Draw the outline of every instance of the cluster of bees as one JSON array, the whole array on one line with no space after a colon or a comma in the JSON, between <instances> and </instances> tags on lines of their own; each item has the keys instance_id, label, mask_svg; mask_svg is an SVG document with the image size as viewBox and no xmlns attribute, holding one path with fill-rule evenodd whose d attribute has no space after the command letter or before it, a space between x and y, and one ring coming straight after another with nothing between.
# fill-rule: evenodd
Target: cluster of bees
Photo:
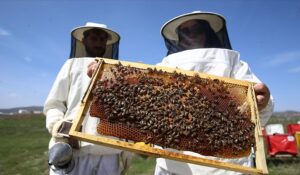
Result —
<instances>
[{"instance_id":1,"label":"cluster of bees","mask_svg":"<svg viewBox=\"0 0 300 175\"><path fill-rule=\"evenodd\" d=\"M141 141L161 146L167 148L174 148L180 150L186 150L196 152L205 155L221 157L239 157L250 150L251 146L255 144L254 131L255 126L250 119L250 109L240 108L242 104L241 100L236 99L230 90L229 86L221 80L202 78L197 75L189 76L177 72L169 73L159 70L149 68L147 69L140 69L128 66L124 66L119 63L110 67L107 75L103 74L93 91L93 102L98 108L102 110L99 117L113 124L117 124L129 129L136 129L144 135L143 140L138 140L134 134L126 134L113 135L118 137L138 142Z\"/></svg>"}]
</instances>

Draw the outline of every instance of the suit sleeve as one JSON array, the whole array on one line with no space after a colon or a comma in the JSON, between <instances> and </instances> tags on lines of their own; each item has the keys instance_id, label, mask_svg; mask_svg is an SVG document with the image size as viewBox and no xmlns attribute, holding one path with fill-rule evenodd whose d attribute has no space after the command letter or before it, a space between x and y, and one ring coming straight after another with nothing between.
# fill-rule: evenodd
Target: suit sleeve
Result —
<instances>
[{"instance_id":1,"label":"suit sleeve","mask_svg":"<svg viewBox=\"0 0 300 175\"><path fill-rule=\"evenodd\" d=\"M231 76L236 79L244 80L258 83L262 83L261 82L251 71L247 63L240 61L238 65L237 63L236 65L232 71L232 75ZM260 110L259 112L261 124L263 126L265 125L271 116L273 112L274 106L274 101L272 96L271 94L269 101L267 105L264 109Z\"/></svg>"},{"instance_id":2,"label":"suit sleeve","mask_svg":"<svg viewBox=\"0 0 300 175\"><path fill-rule=\"evenodd\" d=\"M52 134L53 126L57 123L61 123L62 120L64 120L67 109L68 98L70 83L69 75L70 67L70 60L68 60L63 66L57 76L51 89L44 106L44 111L43 111L46 116L46 127L51 134Z\"/></svg>"}]
</instances>

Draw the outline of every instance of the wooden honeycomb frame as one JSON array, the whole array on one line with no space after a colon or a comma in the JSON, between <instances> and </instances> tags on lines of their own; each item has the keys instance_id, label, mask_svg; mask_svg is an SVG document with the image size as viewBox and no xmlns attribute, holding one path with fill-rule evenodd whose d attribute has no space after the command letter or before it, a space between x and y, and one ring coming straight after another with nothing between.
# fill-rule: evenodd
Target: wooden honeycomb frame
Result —
<instances>
[{"instance_id":1,"label":"wooden honeycomb frame","mask_svg":"<svg viewBox=\"0 0 300 175\"><path fill-rule=\"evenodd\" d=\"M148 145L129 142L114 139L103 136L98 136L84 133L80 131L81 126L86 114L89 110L90 105L92 100L92 91L96 84L96 80L100 77L103 70L105 64L119 64L120 61L122 65L134 67L143 69L152 68L160 69L167 72L175 72L173 71L191 76L195 75L195 72L171 68L149 65L138 63L122 61L100 58L96 58L99 64L92 78L89 86L81 102L80 108L69 133L71 137L84 141L124 150L156 157L160 157L168 159L201 165L206 166L218 168L250 174L268 174L268 171L266 163L263 138L261 131L261 128L258 111L255 98L253 87L253 83L245 81L236 80L224 77L219 77L211 75L201 73L197 73L200 77L205 78L216 78L229 83L235 84L240 86L244 86L248 88L247 98L251 109L251 119L255 124L255 148L254 152L255 156L255 163L256 167L246 167L241 165L213 160L202 158L168 150L164 149L155 148Z\"/></svg>"}]
</instances>

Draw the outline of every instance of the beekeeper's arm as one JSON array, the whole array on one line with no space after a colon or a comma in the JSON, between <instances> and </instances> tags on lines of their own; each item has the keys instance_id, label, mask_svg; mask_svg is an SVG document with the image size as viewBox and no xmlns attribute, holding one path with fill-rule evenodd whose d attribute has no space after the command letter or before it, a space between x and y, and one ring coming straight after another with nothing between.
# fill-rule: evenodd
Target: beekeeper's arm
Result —
<instances>
[{"instance_id":1,"label":"beekeeper's arm","mask_svg":"<svg viewBox=\"0 0 300 175\"><path fill-rule=\"evenodd\" d=\"M67 110L67 101L69 93L70 82L69 77L70 79L69 74L71 63L69 59L63 66L58 74L50 92L44 106L44 113L46 116L46 127L51 135L54 137L58 136L57 135L57 131L59 127L64 120L68 120L65 116L65 114Z\"/></svg>"},{"instance_id":2,"label":"beekeeper's arm","mask_svg":"<svg viewBox=\"0 0 300 175\"><path fill-rule=\"evenodd\" d=\"M232 71L232 77L236 79L245 80L254 82L258 83L254 86L254 90L256 94L256 98L259 109L261 124L263 126L265 125L271 116L273 111L274 105L274 101L272 95L270 95L270 92L267 86L260 81L251 71L247 63L241 61L236 65Z\"/></svg>"}]
</instances>

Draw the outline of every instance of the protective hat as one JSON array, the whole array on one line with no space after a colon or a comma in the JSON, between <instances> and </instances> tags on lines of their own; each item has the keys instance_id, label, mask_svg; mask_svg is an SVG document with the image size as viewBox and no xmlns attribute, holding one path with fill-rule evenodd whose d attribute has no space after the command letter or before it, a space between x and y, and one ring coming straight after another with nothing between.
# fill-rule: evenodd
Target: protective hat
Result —
<instances>
[{"instance_id":1,"label":"protective hat","mask_svg":"<svg viewBox=\"0 0 300 175\"><path fill-rule=\"evenodd\" d=\"M179 47L178 49L178 40L179 40L177 31L179 26L185 22L191 20L203 20L208 22L211 28L218 38L220 42L220 48L232 49L231 46L226 27L226 22L224 17L218 14L209 12L194 11L194 12L189 13L178 16L170 20L163 25L161 29L161 33L165 40L166 47L168 48L168 54L175 53L181 51Z\"/></svg>"},{"instance_id":2,"label":"protective hat","mask_svg":"<svg viewBox=\"0 0 300 175\"><path fill-rule=\"evenodd\" d=\"M87 22L85 26L78 27L72 30L71 35L71 49L70 58L85 57L86 57L86 52L84 44L82 42L84 35L83 35L85 31L92 29L100 29L104 31L108 34L108 39L106 45L106 50L103 56L103 57L107 58L111 58L118 59L118 49L119 45L120 37L118 33L112 30L107 28L106 24L101 24L89 22Z\"/></svg>"}]
</instances>

